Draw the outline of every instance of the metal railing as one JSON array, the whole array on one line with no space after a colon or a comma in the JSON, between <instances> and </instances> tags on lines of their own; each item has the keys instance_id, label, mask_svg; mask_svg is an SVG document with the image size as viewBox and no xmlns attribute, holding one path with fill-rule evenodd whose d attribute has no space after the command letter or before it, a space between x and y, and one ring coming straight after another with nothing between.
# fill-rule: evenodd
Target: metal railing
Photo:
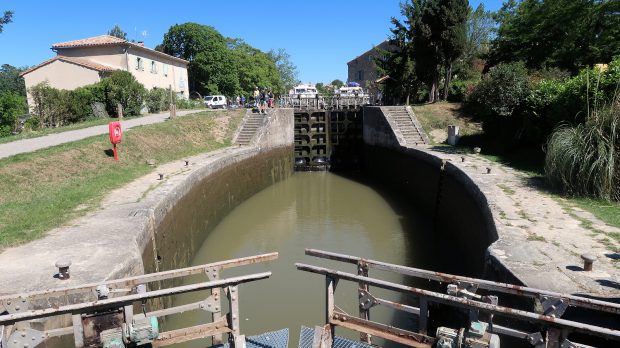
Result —
<instances>
[{"instance_id":1,"label":"metal railing","mask_svg":"<svg viewBox=\"0 0 620 348\"><path fill-rule=\"evenodd\" d=\"M317 346L330 346L335 326L339 326L360 332L361 341L371 344L371 336L376 336L403 344L416 347L430 347L442 340L450 339L439 334L451 329L439 328L436 337L432 337L427 334L429 313L429 304L433 303L466 309L470 314L470 328L462 330L458 339L465 343L468 333L482 327L486 335L493 334L506 335L522 339L536 347L588 347L568 341L568 335L575 331L620 342L620 331L561 318L568 306L580 307L616 315L620 313L620 305L613 303L515 285L447 274L408 267L347 255L306 248L306 255L348 263L357 265L357 274L353 274L316 266L298 263L295 266L300 270L324 275L326 279L327 306L326 313L326 326L316 330ZM375 322L369 320L370 308L380 305L418 316L418 331L414 332ZM369 269L379 270L448 284L446 294L390 282L368 277ZM355 317L338 308L334 302L334 293L339 280L358 282L359 316ZM498 297L494 295L476 295L477 289L484 289L498 293L529 297L540 301L543 313L536 313L498 305ZM419 299L419 306L416 307L379 298L373 295L369 290L370 286L411 295ZM506 317L516 321L532 323L541 331L533 332L525 332L492 323L494 316ZM484 346L493 346L491 336L486 336L488 340ZM486 322L479 321L479 316L486 316Z\"/></svg>"},{"instance_id":2,"label":"metal railing","mask_svg":"<svg viewBox=\"0 0 620 348\"><path fill-rule=\"evenodd\" d=\"M225 269L278 259L278 253L269 253L174 270L65 288L32 292L0 297L0 348L33 347L49 338L67 335L74 335L75 347L120 347L151 344L154 348L204 338L213 337L213 344L222 343L222 334L228 334L231 346L245 347L245 336L241 335L239 324L239 306L238 285L270 277L272 272L258 273L224 279L220 279L220 272ZM159 318L192 310L201 310L211 312L212 322L167 332L159 332ZM146 312L146 301L180 294L205 290L211 290L209 295L203 301ZM160 288L161 282L204 273L209 281L194 284L149 290L149 284L157 281ZM33 324L39 319L47 319L71 314L72 326L42 331L35 329ZM222 290L227 298L229 312L224 316L222 312ZM141 306L143 312L134 314L134 305Z\"/></svg>"},{"instance_id":3,"label":"metal railing","mask_svg":"<svg viewBox=\"0 0 620 348\"><path fill-rule=\"evenodd\" d=\"M341 96L337 95L331 96L326 96L318 94L314 97L298 95L285 95L280 97L279 106L287 108L302 109L302 110L309 109L339 110L356 109L368 105L373 105L373 98L366 94L355 96Z\"/></svg>"}]
</instances>

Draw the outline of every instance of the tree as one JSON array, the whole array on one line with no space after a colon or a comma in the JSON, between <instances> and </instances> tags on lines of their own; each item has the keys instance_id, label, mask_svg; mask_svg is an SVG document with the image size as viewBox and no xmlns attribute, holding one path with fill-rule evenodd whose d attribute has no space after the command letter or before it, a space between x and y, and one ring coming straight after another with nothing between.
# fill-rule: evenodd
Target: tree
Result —
<instances>
[{"instance_id":1,"label":"tree","mask_svg":"<svg viewBox=\"0 0 620 348\"><path fill-rule=\"evenodd\" d=\"M268 54L271 59L275 64L278 72L282 81L284 91L286 91L292 88L299 83L298 72L297 67L291 62L290 57L286 50L281 48L276 51L272 50L269 51Z\"/></svg>"},{"instance_id":2,"label":"tree","mask_svg":"<svg viewBox=\"0 0 620 348\"><path fill-rule=\"evenodd\" d=\"M340 87L344 86L344 82L343 81L339 79L335 79L329 84L331 85L336 89L340 88Z\"/></svg>"},{"instance_id":3,"label":"tree","mask_svg":"<svg viewBox=\"0 0 620 348\"><path fill-rule=\"evenodd\" d=\"M555 0L551 1L525 0L519 2L512 0L503 5L496 17L500 24L489 56L489 63L494 65L500 62L524 61L529 69L556 67L576 72L582 67L598 63L609 63L613 56L620 54L620 3L616 0Z\"/></svg>"},{"instance_id":4,"label":"tree","mask_svg":"<svg viewBox=\"0 0 620 348\"><path fill-rule=\"evenodd\" d=\"M0 94L8 93L12 93L23 96L26 96L26 92L25 83L23 78L18 75L26 69L22 68L17 68L12 66L8 64L3 64L0 68Z\"/></svg>"},{"instance_id":5,"label":"tree","mask_svg":"<svg viewBox=\"0 0 620 348\"><path fill-rule=\"evenodd\" d=\"M14 13L11 11L5 11L2 17L0 17L0 33L4 32L3 31L3 27L4 25L12 22L12 18Z\"/></svg>"},{"instance_id":6,"label":"tree","mask_svg":"<svg viewBox=\"0 0 620 348\"><path fill-rule=\"evenodd\" d=\"M19 116L26 114L27 110L26 97L9 92L4 93L0 93L0 136L6 136L17 129Z\"/></svg>"},{"instance_id":7,"label":"tree","mask_svg":"<svg viewBox=\"0 0 620 348\"><path fill-rule=\"evenodd\" d=\"M218 68L223 67L223 62L212 61L212 59L227 59L225 51L227 50L227 43L224 37L216 30L212 27L195 23L186 23L172 26L164 36L162 44L157 46L156 49L173 56L190 61L188 71L189 85L192 91L197 91L202 94L220 90L213 84L217 80L230 80L225 78L211 78L209 74L217 71Z\"/></svg>"},{"instance_id":8,"label":"tree","mask_svg":"<svg viewBox=\"0 0 620 348\"><path fill-rule=\"evenodd\" d=\"M122 29L119 25L115 25L107 34L124 40L127 40L127 33L124 31Z\"/></svg>"},{"instance_id":9,"label":"tree","mask_svg":"<svg viewBox=\"0 0 620 348\"><path fill-rule=\"evenodd\" d=\"M155 48L166 53L190 61L188 72L191 90L203 94L221 94L232 96L241 94L248 95L257 87L264 89L270 89L275 92L281 92L285 83L290 83L291 79L296 79L296 69L289 60L288 54L282 50L271 54L263 52L238 39L225 38L216 30L212 27L195 23L187 23L171 27L164 37L163 43Z\"/></svg>"},{"instance_id":10,"label":"tree","mask_svg":"<svg viewBox=\"0 0 620 348\"><path fill-rule=\"evenodd\" d=\"M490 36L495 26L493 15L490 11L486 11L483 3L480 3L476 9L470 11L467 22L467 27L466 42L463 57L465 61L470 62L474 59L482 56L488 53L490 42Z\"/></svg>"}]
</instances>

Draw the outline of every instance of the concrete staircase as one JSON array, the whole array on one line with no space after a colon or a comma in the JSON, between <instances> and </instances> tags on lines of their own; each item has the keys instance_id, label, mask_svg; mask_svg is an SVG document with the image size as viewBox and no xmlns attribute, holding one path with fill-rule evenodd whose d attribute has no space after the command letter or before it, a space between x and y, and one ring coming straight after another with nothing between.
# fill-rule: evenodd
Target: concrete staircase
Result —
<instances>
[{"instance_id":1,"label":"concrete staircase","mask_svg":"<svg viewBox=\"0 0 620 348\"><path fill-rule=\"evenodd\" d=\"M250 112L246 117L242 126L236 138L235 143L239 145L250 145L257 132L265 123L267 116L266 114L262 114Z\"/></svg>"},{"instance_id":2,"label":"concrete staircase","mask_svg":"<svg viewBox=\"0 0 620 348\"><path fill-rule=\"evenodd\" d=\"M394 131L402 145L409 146L416 146L430 143L429 139L410 107L404 106L387 106L381 108L384 114L394 129Z\"/></svg>"}]
</instances>

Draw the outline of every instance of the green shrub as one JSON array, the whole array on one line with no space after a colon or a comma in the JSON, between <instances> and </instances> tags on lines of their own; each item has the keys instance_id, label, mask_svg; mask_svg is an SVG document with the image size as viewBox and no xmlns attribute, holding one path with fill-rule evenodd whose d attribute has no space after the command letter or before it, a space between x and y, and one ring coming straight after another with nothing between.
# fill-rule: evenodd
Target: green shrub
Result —
<instances>
[{"instance_id":1,"label":"green shrub","mask_svg":"<svg viewBox=\"0 0 620 348\"><path fill-rule=\"evenodd\" d=\"M137 81L133 75L126 71L115 71L101 81L105 89L106 103L106 107L110 115L117 115L117 103L123 105L124 115L130 116L139 115L142 109L145 97L147 92L143 85Z\"/></svg>"},{"instance_id":2,"label":"green shrub","mask_svg":"<svg viewBox=\"0 0 620 348\"><path fill-rule=\"evenodd\" d=\"M176 105L177 109L197 109L204 108L204 102L200 100L193 100L187 99L180 98L176 99Z\"/></svg>"},{"instance_id":3,"label":"green shrub","mask_svg":"<svg viewBox=\"0 0 620 348\"><path fill-rule=\"evenodd\" d=\"M67 123L70 118L70 92L65 90L59 90L49 86L48 82L43 82L30 88L29 91L33 101L32 109L39 122L39 128L50 127L58 127Z\"/></svg>"},{"instance_id":4,"label":"green shrub","mask_svg":"<svg viewBox=\"0 0 620 348\"><path fill-rule=\"evenodd\" d=\"M69 92L69 103L68 107L69 111L68 120L71 122L79 122L93 117L93 109L92 107L93 103L98 102L105 103L105 92L103 84L98 83L91 85L81 87Z\"/></svg>"},{"instance_id":5,"label":"green shrub","mask_svg":"<svg viewBox=\"0 0 620 348\"><path fill-rule=\"evenodd\" d=\"M545 171L548 179L552 185L570 194L576 195L591 196L608 200L620 201L620 98L617 93L614 100L609 106L602 108L597 108L586 118L585 122L572 127L565 124L558 127L551 136L547 144L545 163Z\"/></svg>"},{"instance_id":6,"label":"green shrub","mask_svg":"<svg viewBox=\"0 0 620 348\"><path fill-rule=\"evenodd\" d=\"M154 113L169 109L170 89L153 88L153 89L147 92L146 99L146 105L149 113Z\"/></svg>"},{"instance_id":7,"label":"green shrub","mask_svg":"<svg viewBox=\"0 0 620 348\"><path fill-rule=\"evenodd\" d=\"M485 132L493 137L507 141L513 141L521 137L524 123L520 112L530 91L527 70L522 62L514 63L500 64L490 70L476 86L467 99L466 106L482 119Z\"/></svg>"},{"instance_id":8,"label":"green shrub","mask_svg":"<svg viewBox=\"0 0 620 348\"><path fill-rule=\"evenodd\" d=\"M19 117L27 113L27 105L25 97L11 93L4 93L0 95L0 136L5 136L10 135L10 133L18 129Z\"/></svg>"}]
</instances>

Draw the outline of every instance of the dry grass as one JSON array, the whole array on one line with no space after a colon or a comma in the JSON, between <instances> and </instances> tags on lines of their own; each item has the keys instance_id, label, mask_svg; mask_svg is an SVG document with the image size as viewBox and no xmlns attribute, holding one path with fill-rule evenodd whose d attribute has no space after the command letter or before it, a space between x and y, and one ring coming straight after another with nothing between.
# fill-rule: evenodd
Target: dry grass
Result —
<instances>
[{"instance_id":1,"label":"dry grass","mask_svg":"<svg viewBox=\"0 0 620 348\"><path fill-rule=\"evenodd\" d=\"M117 163L111 156L111 145L106 134L31 153L19 155L0 160L0 247L12 246L40 237L45 231L58 226L77 216L82 215L98 206L105 193L152 171L146 163L146 159L154 159L159 163L163 163L230 145L231 137L242 118L244 110L218 113L201 113L176 119L165 123L134 128L125 132L123 142L119 146L120 159Z\"/></svg>"},{"instance_id":2,"label":"dry grass","mask_svg":"<svg viewBox=\"0 0 620 348\"><path fill-rule=\"evenodd\" d=\"M440 143L445 139L436 139L444 134L447 139L447 126L452 125L459 126L461 136L477 135L482 133L481 123L474 120L462 111L462 107L461 103L442 102L437 103L418 105L412 107L415 114L418 119L427 133L432 139L433 143Z\"/></svg>"}]
</instances>

